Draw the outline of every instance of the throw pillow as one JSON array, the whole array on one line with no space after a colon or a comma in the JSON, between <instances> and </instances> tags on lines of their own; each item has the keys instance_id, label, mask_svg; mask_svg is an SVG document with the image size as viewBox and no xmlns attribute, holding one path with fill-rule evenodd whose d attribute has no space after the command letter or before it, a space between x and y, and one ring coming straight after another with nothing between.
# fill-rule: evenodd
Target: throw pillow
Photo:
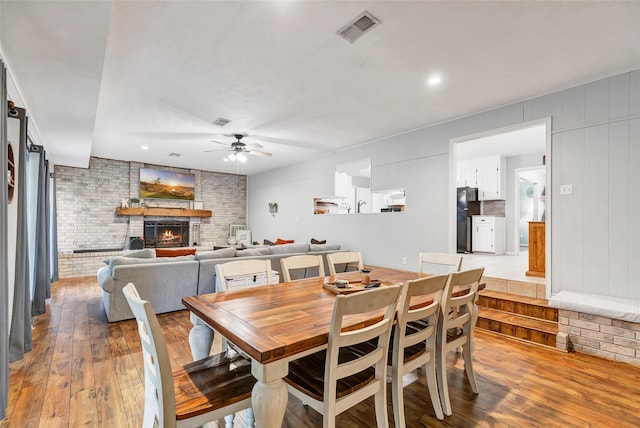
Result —
<instances>
[{"instance_id":1,"label":"throw pillow","mask_svg":"<svg viewBox=\"0 0 640 428\"><path fill-rule=\"evenodd\" d=\"M274 245L274 242L270 241L271 240L264 239L263 241L263 245L272 246Z\"/></svg>"},{"instance_id":2,"label":"throw pillow","mask_svg":"<svg viewBox=\"0 0 640 428\"><path fill-rule=\"evenodd\" d=\"M287 240L279 238L278 238L275 243L275 245L291 244L294 243L294 240Z\"/></svg>"},{"instance_id":3,"label":"throw pillow","mask_svg":"<svg viewBox=\"0 0 640 428\"><path fill-rule=\"evenodd\" d=\"M190 255L196 255L196 248L190 249L165 249L157 248L155 252L157 257L174 257Z\"/></svg>"},{"instance_id":4,"label":"throw pillow","mask_svg":"<svg viewBox=\"0 0 640 428\"><path fill-rule=\"evenodd\" d=\"M311 244L326 244L326 240L317 240L313 238L311 238Z\"/></svg>"}]
</instances>

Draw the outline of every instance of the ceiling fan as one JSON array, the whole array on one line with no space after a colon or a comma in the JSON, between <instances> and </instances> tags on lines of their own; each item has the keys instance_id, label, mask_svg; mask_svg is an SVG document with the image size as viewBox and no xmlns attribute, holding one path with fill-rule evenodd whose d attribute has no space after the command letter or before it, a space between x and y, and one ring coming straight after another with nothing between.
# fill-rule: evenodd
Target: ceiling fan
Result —
<instances>
[{"instance_id":1,"label":"ceiling fan","mask_svg":"<svg viewBox=\"0 0 640 428\"><path fill-rule=\"evenodd\" d=\"M224 143L213 140L211 140L212 142L226 146L228 151L231 153L223 160L228 161L237 161L244 162L248 159L245 154L247 154L265 157L272 157L271 153L260 151L263 146L257 143L246 144L240 140L246 135L242 134L233 134L233 137L237 139L229 145L229 144ZM217 149L213 150L207 150L204 152L210 152L219 151L223 149Z\"/></svg>"}]
</instances>

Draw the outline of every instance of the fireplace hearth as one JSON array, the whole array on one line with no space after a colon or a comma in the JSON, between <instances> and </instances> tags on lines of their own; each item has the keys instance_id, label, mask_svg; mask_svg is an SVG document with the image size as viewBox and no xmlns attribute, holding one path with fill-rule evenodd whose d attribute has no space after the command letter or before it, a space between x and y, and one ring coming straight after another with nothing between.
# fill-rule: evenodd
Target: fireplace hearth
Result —
<instances>
[{"instance_id":1,"label":"fireplace hearth","mask_svg":"<svg viewBox=\"0 0 640 428\"><path fill-rule=\"evenodd\" d=\"M144 221L144 244L145 248L157 248L180 247L186 247L189 243L189 221L173 221Z\"/></svg>"}]
</instances>

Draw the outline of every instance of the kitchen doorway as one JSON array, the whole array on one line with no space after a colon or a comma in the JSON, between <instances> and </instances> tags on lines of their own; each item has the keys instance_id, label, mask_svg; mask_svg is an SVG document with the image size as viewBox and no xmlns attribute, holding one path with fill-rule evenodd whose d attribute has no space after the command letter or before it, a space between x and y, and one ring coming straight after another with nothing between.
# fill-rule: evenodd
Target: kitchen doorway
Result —
<instances>
[{"instance_id":1,"label":"kitchen doorway","mask_svg":"<svg viewBox=\"0 0 640 428\"><path fill-rule=\"evenodd\" d=\"M520 251L521 222L520 207L520 171L525 172L524 179L538 184L528 186L522 191L536 198L537 205L523 206L523 209L540 220L543 216L546 223L546 243L545 247L546 271L546 283L550 284L551 226L551 164L549 154L551 147L551 118L546 118L450 140L450 214L450 252L456 252L456 189L461 186L480 187L483 176L483 172L476 175L477 185L461 183L461 179L469 181L469 164L482 165L486 157L499 158L498 169L504 168L503 185L498 174L498 192L485 192L485 194L497 194L482 201L482 215L504 216L506 225L506 251L504 255L482 254L477 256L492 260L492 265L504 265L498 271L510 270L512 266L517 268L519 278L506 278L527 281L530 277L525 276L527 269L521 269L522 259L527 261L527 246ZM544 186L540 177L529 177L526 171L537 171L544 172ZM472 253L468 259L472 259L476 256ZM477 167L476 171L481 171L481 167ZM491 178L495 183L495 174ZM524 238L529 237L526 231ZM541 194L545 200L540 199Z\"/></svg>"}]
</instances>

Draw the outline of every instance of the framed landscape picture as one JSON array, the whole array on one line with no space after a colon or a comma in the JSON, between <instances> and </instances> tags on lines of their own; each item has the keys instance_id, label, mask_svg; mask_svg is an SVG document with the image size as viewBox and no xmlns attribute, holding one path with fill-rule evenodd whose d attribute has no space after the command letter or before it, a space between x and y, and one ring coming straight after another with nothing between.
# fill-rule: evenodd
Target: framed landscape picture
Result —
<instances>
[{"instance_id":1,"label":"framed landscape picture","mask_svg":"<svg viewBox=\"0 0 640 428\"><path fill-rule=\"evenodd\" d=\"M194 200L195 186L195 175L156 169L144 168L140 168L140 197L146 199L165 199Z\"/></svg>"}]
</instances>

